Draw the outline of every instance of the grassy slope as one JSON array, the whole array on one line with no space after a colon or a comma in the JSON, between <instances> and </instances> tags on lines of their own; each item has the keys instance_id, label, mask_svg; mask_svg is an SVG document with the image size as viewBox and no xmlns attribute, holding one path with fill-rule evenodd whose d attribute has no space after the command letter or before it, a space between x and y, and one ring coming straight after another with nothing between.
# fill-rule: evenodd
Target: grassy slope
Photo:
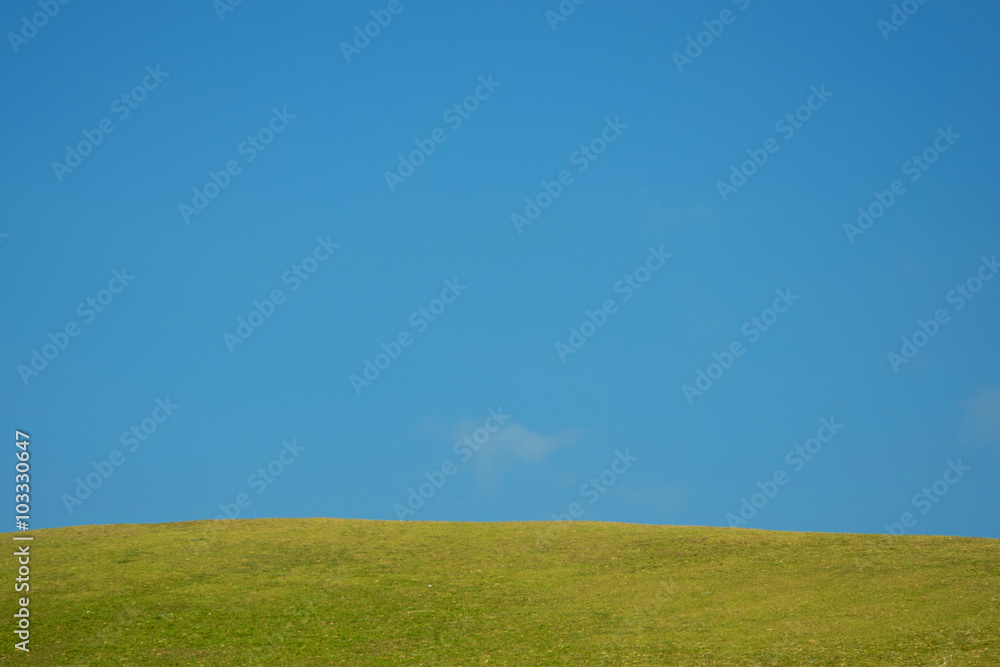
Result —
<instances>
[{"instance_id":1,"label":"grassy slope","mask_svg":"<svg viewBox=\"0 0 1000 667\"><path fill-rule=\"evenodd\" d=\"M587 523L543 524L406 523L316 519L242 521L82 527L36 531L32 551L32 654L12 650L12 596L3 597L4 637L0 664L72 665L236 665L433 664L866 665L1000 665L1000 540L817 534ZM14 577L15 557L0 560L0 574L5 590ZM556 532L540 540L540 526Z\"/></svg>"}]
</instances>

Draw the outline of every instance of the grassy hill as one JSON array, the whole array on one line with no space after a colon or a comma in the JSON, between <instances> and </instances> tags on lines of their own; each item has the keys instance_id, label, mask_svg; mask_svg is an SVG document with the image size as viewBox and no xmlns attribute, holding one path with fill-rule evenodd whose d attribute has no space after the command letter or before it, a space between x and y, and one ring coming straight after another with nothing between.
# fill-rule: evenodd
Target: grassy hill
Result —
<instances>
[{"instance_id":1,"label":"grassy hill","mask_svg":"<svg viewBox=\"0 0 1000 667\"><path fill-rule=\"evenodd\" d=\"M589 523L413 523L317 519L240 521L80 527L34 531L31 567L32 654L13 650L13 594L4 595L5 642L0 663L31 665L234 665L608 665L1000 665L1000 540L939 537L891 537ZM17 558L2 558L3 587L11 591Z\"/></svg>"}]
</instances>

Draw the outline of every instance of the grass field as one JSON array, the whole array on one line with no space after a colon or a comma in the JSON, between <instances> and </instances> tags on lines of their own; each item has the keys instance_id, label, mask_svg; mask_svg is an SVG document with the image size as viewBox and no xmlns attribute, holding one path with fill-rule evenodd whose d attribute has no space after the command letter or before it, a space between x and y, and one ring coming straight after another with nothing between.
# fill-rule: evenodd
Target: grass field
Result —
<instances>
[{"instance_id":1,"label":"grass field","mask_svg":"<svg viewBox=\"0 0 1000 667\"><path fill-rule=\"evenodd\" d=\"M31 551L31 655L13 649L14 594L4 596L5 638L0 663L67 667L79 665L262 665L783 665L1000 665L1000 540L938 537L895 537L588 523L427 523L315 519L238 521L80 527L35 531ZM2 558L3 587L12 591L17 558Z\"/></svg>"}]
</instances>

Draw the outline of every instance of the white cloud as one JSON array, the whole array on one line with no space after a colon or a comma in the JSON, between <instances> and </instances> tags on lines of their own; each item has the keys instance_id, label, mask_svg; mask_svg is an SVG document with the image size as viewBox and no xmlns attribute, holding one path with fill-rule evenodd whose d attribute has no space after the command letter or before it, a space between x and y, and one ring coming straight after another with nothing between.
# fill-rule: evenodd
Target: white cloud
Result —
<instances>
[{"instance_id":1,"label":"white cloud","mask_svg":"<svg viewBox=\"0 0 1000 667\"><path fill-rule=\"evenodd\" d=\"M571 446L579 440L581 433L573 431L560 433L552 436L546 436L532 431L521 425L512 422L496 434L495 439L496 447L491 447L492 451L510 452L525 462L532 463L544 460L548 454L558 449Z\"/></svg>"},{"instance_id":2,"label":"white cloud","mask_svg":"<svg viewBox=\"0 0 1000 667\"><path fill-rule=\"evenodd\" d=\"M978 444L987 444L1000 445L1000 389L987 388L974 395L966 397L961 403L964 418L963 429L963 438Z\"/></svg>"},{"instance_id":3,"label":"white cloud","mask_svg":"<svg viewBox=\"0 0 1000 667\"><path fill-rule=\"evenodd\" d=\"M516 466L526 466L542 462L554 451L575 445L582 438L582 431L570 430L548 435L533 431L526 427L513 421L509 421L498 432L490 434L489 439L473 455L469 463L476 468L480 482L489 485L499 482L505 473ZM453 440L457 441L470 434L483 424L474 420L464 419L455 427Z\"/></svg>"}]
</instances>

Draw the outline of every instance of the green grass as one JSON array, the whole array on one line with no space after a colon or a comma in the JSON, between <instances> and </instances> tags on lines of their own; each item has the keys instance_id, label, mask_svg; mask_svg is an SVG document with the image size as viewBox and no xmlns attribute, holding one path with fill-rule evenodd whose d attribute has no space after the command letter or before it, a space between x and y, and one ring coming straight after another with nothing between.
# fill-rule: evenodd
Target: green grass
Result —
<instances>
[{"instance_id":1,"label":"green grass","mask_svg":"<svg viewBox=\"0 0 1000 667\"><path fill-rule=\"evenodd\" d=\"M1000 665L1000 540L872 536L589 523L426 523L311 519L72 527L33 532L31 568L32 654L13 650L13 593L4 596L5 639L1 664L158 666L163 665L303 666L322 665L894 665L917 666ZM17 558L2 558L2 586L11 591Z\"/></svg>"}]
</instances>

